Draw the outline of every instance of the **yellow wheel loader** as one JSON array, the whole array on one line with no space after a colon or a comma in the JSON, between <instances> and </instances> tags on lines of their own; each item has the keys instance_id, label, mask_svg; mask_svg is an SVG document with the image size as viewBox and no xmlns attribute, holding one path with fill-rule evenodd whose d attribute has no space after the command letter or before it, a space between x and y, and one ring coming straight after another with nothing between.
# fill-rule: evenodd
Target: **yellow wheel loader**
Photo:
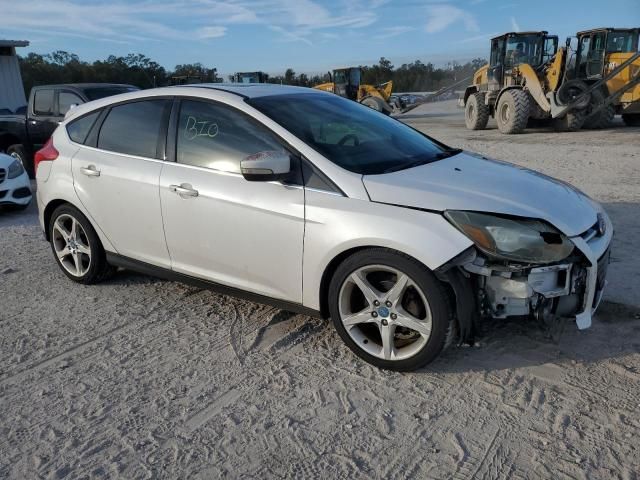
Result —
<instances>
[{"instance_id":1,"label":"yellow wheel loader","mask_svg":"<svg viewBox=\"0 0 640 480\"><path fill-rule=\"evenodd\" d=\"M591 89L591 101L587 111L586 128L604 128L609 125L615 114L621 114L625 124L632 126L640 126L640 58L638 58L640 28L619 29L615 28L599 28L577 33L575 55L569 59L566 69L567 81L582 82L582 90ZM567 49L571 44L572 38L568 38ZM627 67L619 68L627 62ZM613 70L620 70L616 75Z\"/></svg>"},{"instance_id":2,"label":"yellow wheel loader","mask_svg":"<svg viewBox=\"0 0 640 480\"><path fill-rule=\"evenodd\" d=\"M333 70L333 74L329 73L330 82L321 84L313 88L333 93L348 99L356 101L377 111L387 114L403 111L403 106L398 104L396 101L392 102L390 100L393 85L392 81L387 82L377 86L365 84L361 84L361 69L358 67L347 67Z\"/></svg>"},{"instance_id":3,"label":"yellow wheel loader","mask_svg":"<svg viewBox=\"0 0 640 480\"><path fill-rule=\"evenodd\" d=\"M466 128L474 130L484 129L490 117L494 117L500 131L506 134L514 134L522 132L530 122L551 120L558 130L576 130L582 127L590 98L581 98L579 104L574 101L585 91L568 85L563 85L566 51L563 47L558 50L558 36L549 35L545 30L538 32L511 32L491 39L490 63L477 71L474 75L472 84L466 88L464 98Z\"/></svg>"}]
</instances>

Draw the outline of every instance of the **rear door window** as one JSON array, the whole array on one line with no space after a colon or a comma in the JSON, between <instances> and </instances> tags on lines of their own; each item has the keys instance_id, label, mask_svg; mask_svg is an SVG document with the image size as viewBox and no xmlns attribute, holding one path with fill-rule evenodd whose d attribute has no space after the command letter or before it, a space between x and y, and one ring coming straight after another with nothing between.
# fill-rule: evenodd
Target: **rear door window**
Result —
<instances>
[{"instance_id":1,"label":"rear door window","mask_svg":"<svg viewBox=\"0 0 640 480\"><path fill-rule=\"evenodd\" d=\"M131 155L149 158L160 158L159 145L161 145L161 138L164 134L171 104L170 100L160 99L133 102L112 107L100 129L97 146L100 149Z\"/></svg>"},{"instance_id":2,"label":"rear door window","mask_svg":"<svg viewBox=\"0 0 640 480\"><path fill-rule=\"evenodd\" d=\"M42 89L36 91L34 97L34 105L33 110L36 115L53 115L54 111L54 89Z\"/></svg>"}]
</instances>

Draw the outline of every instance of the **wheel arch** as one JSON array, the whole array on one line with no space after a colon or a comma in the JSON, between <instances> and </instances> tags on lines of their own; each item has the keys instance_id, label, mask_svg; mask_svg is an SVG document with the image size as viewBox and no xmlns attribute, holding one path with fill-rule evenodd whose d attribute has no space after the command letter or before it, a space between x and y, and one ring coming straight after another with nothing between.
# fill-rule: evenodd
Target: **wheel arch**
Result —
<instances>
[{"instance_id":1,"label":"wheel arch","mask_svg":"<svg viewBox=\"0 0 640 480\"><path fill-rule=\"evenodd\" d=\"M9 146L16 144L22 145L21 140L15 135L11 133L5 132L7 133L0 133L0 151L6 151Z\"/></svg>"},{"instance_id":2,"label":"wheel arch","mask_svg":"<svg viewBox=\"0 0 640 480\"><path fill-rule=\"evenodd\" d=\"M319 293L320 311L322 318L327 319L329 318L329 302L328 295L329 285L333 276L339 265L349 257L359 251L371 248L380 248L375 245L364 245L347 249L336 255L328 264L324 270L321 279L319 287L320 289Z\"/></svg>"},{"instance_id":3,"label":"wheel arch","mask_svg":"<svg viewBox=\"0 0 640 480\"><path fill-rule=\"evenodd\" d=\"M465 90L464 97L464 102L465 106L468 99L468 97L475 93L479 92L479 88L475 85L470 85L472 86L468 86Z\"/></svg>"},{"instance_id":4,"label":"wheel arch","mask_svg":"<svg viewBox=\"0 0 640 480\"><path fill-rule=\"evenodd\" d=\"M105 251L108 251L118 253L104 233L98 226L90 214L85 209L80 202L75 202L67 198L60 197L56 197L47 201L42 212L42 226L46 240L50 242L49 224L53 213L58 207L66 204L80 211L85 217L95 231Z\"/></svg>"}]
</instances>

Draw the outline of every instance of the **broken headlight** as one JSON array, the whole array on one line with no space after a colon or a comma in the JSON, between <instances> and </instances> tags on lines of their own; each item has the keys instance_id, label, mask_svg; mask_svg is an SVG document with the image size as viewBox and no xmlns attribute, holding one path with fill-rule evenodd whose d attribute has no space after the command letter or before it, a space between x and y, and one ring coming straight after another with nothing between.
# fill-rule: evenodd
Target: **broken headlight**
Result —
<instances>
[{"instance_id":1,"label":"broken headlight","mask_svg":"<svg viewBox=\"0 0 640 480\"><path fill-rule=\"evenodd\" d=\"M524 263L550 263L560 261L570 255L574 247L572 242L563 234L547 223L539 220L518 219L467 211L447 211L444 216L455 226L474 242L479 249L491 257L509 260Z\"/></svg>"}]
</instances>

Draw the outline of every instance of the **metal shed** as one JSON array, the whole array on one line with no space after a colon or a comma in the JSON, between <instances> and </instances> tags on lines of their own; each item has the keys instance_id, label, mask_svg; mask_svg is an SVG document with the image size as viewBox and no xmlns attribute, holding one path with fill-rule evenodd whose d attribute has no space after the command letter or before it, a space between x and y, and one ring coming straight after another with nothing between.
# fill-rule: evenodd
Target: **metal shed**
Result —
<instances>
[{"instance_id":1,"label":"metal shed","mask_svg":"<svg viewBox=\"0 0 640 480\"><path fill-rule=\"evenodd\" d=\"M30 42L23 40L0 40L0 110L7 109L14 113L17 108L27 104L21 76L18 58L16 54L16 47L27 47Z\"/></svg>"}]
</instances>

